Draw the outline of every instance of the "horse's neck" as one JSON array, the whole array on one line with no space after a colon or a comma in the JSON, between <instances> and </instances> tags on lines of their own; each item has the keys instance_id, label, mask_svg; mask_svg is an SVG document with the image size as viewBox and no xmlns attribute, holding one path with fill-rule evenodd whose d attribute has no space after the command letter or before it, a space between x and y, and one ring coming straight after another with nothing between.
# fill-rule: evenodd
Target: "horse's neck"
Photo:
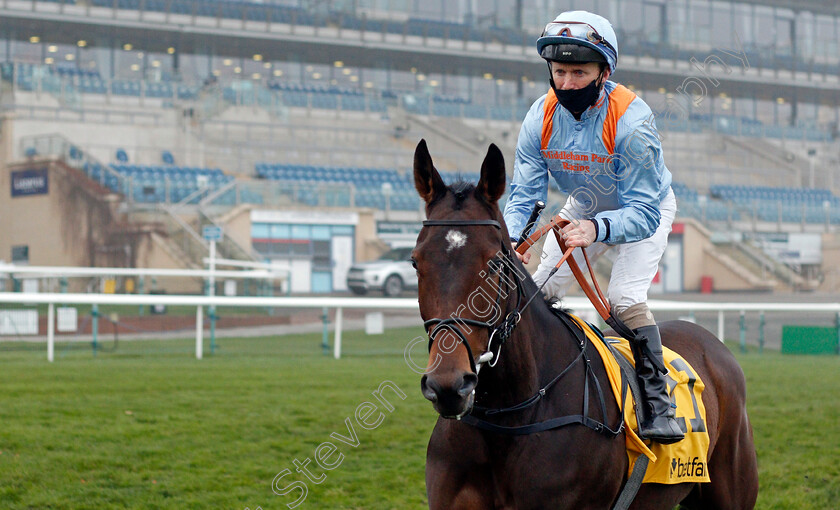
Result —
<instances>
[{"instance_id":1,"label":"horse's neck","mask_svg":"<svg viewBox=\"0 0 840 510\"><path fill-rule=\"evenodd\" d=\"M496 366L483 369L480 375L477 391L480 405L487 407L504 407L519 403L535 395L545 383L555 376L576 357L578 353L573 340L567 337L568 331L560 320L541 303L534 303L523 315L512 335L501 349L500 360Z\"/></svg>"}]
</instances>

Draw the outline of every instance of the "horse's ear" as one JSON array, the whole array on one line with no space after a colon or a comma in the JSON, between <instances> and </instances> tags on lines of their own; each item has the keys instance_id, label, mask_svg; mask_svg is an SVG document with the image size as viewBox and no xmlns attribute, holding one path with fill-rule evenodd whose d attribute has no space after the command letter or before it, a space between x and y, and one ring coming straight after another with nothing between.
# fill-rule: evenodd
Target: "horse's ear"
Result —
<instances>
[{"instance_id":1,"label":"horse's ear","mask_svg":"<svg viewBox=\"0 0 840 510\"><path fill-rule=\"evenodd\" d=\"M490 144L487 154L482 164L480 178L476 188L476 191L484 196L488 202L495 203L504 193L506 185L506 177L504 159L500 149L494 144Z\"/></svg>"},{"instance_id":2,"label":"horse's ear","mask_svg":"<svg viewBox=\"0 0 840 510\"><path fill-rule=\"evenodd\" d=\"M421 139L416 148L414 159L414 176L415 186L419 194L427 204L446 193L446 186L433 164L432 159L429 153L425 140Z\"/></svg>"}]
</instances>

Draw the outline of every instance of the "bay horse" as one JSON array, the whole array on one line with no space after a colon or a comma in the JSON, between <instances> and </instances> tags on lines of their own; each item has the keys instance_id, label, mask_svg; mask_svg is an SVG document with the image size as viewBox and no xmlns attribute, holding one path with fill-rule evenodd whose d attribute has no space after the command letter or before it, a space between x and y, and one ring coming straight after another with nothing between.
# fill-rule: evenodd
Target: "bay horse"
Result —
<instances>
[{"instance_id":1,"label":"bay horse","mask_svg":"<svg viewBox=\"0 0 840 510\"><path fill-rule=\"evenodd\" d=\"M421 391L440 414L427 447L426 484L430 510L612 509L629 474L620 409L608 387L604 365L593 346L580 340L569 325L543 298L532 299L541 292L511 251L511 243L497 202L505 191L506 179L503 156L495 144L489 147L476 185L461 182L446 186L434 166L425 141L421 139L414 156L414 185L425 203L426 219L412 256L419 278L419 307L430 338L428 366L421 380ZM646 510L673 509L678 503L689 509L745 510L754 508L758 489L757 463L750 423L746 411L746 382L741 368L724 344L705 329L682 320L661 323L662 342L687 360L707 386L702 394L710 442L707 463L711 483L643 484L629 508ZM568 426L532 431L526 427L578 415ZM480 409L491 430L464 423ZM491 428L518 427L522 434L503 434Z\"/></svg>"}]
</instances>

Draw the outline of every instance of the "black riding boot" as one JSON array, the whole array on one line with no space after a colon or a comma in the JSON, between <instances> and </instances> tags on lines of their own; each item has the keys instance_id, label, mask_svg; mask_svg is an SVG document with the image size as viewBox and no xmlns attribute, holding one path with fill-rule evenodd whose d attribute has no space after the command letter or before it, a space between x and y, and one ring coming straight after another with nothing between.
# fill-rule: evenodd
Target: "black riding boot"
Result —
<instances>
[{"instance_id":1,"label":"black riding boot","mask_svg":"<svg viewBox=\"0 0 840 510\"><path fill-rule=\"evenodd\" d=\"M644 416L640 419L639 432L642 438L665 444L671 444L683 439L684 435L675 418L675 406L672 406L664 373L656 366L662 366L662 345L658 325L640 327L635 330L636 340L632 346L635 362L637 379L644 399L643 406ZM648 359L651 355L655 356L657 360Z\"/></svg>"}]
</instances>

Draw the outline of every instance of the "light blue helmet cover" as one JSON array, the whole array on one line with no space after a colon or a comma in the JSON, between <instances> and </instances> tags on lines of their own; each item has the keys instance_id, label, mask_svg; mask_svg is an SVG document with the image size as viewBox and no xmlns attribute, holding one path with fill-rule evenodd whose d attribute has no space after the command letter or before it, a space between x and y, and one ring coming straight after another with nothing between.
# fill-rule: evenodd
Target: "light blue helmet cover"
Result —
<instances>
[{"instance_id":1,"label":"light blue helmet cover","mask_svg":"<svg viewBox=\"0 0 840 510\"><path fill-rule=\"evenodd\" d=\"M615 72L618 56L618 44L616 35L609 21L601 16L585 11L568 11L558 15L552 23L566 22L572 24L586 24L592 27L612 48L602 43L593 42L583 34L577 37L569 35L543 35L537 39L537 51L542 57L542 51L545 46L556 44L575 44L588 47L600 53L607 60L611 73ZM551 27L550 23L547 28Z\"/></svg>"}]
</instances>

